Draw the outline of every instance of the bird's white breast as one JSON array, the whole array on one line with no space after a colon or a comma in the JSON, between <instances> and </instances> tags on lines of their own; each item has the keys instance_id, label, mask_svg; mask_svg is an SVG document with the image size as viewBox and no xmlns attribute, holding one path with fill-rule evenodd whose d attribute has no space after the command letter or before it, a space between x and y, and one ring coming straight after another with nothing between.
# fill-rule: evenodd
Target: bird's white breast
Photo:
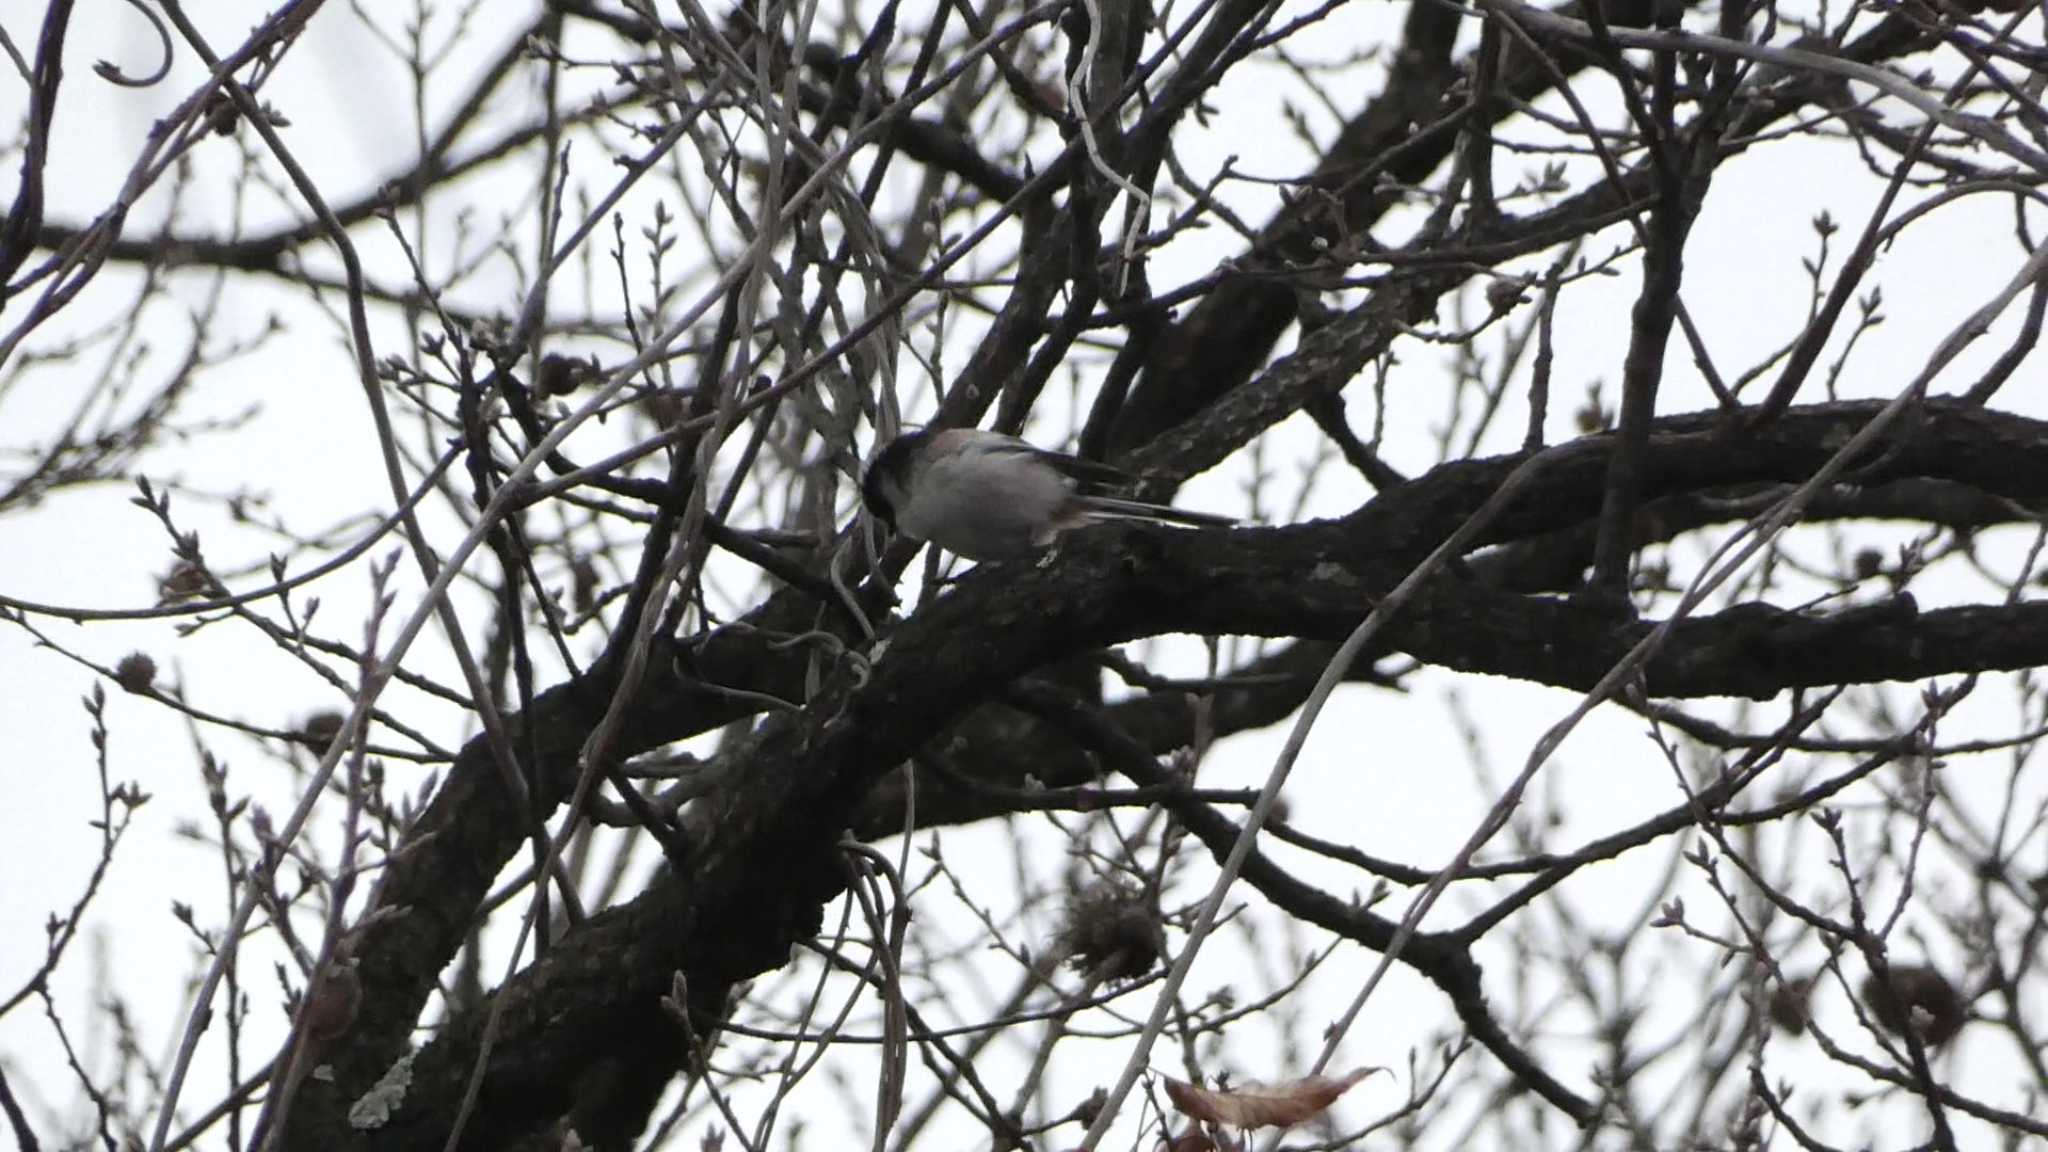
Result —
<instances>
[{"instance_id":1,"label":"bird's white breast","mask_svg":"<svg viewBox=\"0 0 2048 1152\"><path fill-rule=\"evenodd\" d=\"M1059 527L1069 504L1073 487L1065 477L1032 455L1008 447L974 445L926 464L909 486L908 499L899 508L896 519L900 530L970 559L987 560L1017 555L1050 542Z\"/></svg>"}]
</instances>

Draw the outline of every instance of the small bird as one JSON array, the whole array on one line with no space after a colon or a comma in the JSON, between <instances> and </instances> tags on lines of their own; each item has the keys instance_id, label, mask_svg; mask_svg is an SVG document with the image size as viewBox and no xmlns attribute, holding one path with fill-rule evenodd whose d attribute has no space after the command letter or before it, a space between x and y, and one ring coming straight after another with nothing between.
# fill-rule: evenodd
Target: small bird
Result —
<instances>
[{"instance_id":1,"label":"small bird","mask_svg":"<svg viewBox=\"0 0 2048 1152\"><path fill-rule=\"evenodd\" d=\"M1018 438L974 428L906 431L883 448L872 460L862 480L862 500L870 514L895 530L976 561L1008 559L1050 545L1064 531L1100 521L1117 519L1196 526L1231 526L1234 519L1105 495L1100 490L1131 485L1135 478L1113 466L1035 447Z\"/></svg>"}]
</instances>

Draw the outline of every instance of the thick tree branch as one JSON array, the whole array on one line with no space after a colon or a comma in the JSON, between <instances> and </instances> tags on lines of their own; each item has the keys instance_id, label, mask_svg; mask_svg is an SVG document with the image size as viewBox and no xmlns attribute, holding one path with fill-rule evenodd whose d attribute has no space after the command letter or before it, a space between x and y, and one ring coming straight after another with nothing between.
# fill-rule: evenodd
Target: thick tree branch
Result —
<instances>
[{"instance_id":1,"label":"thick tree branch","mask_svg":"<svg viewBox=\"0 0 2048 1152\"><path fill-rule=\"evenodd\" d=\"M674 1063L664 1024L650 1022L671 968L682 969L708 1025L729 983L781 965L841 882L832 847L868 789L929 738L1022 675L1076 653L1167 631L1340 639L1437 539L1488 496L1520 457L1452 463L1377 498L1347 518L1272 529L1182 531L1114 526L1070 536L1053 563L985 566L889 634L889 647L856 689L850 673L768 731L732 789L690 810L701 849L685 877L668 876L633 904L602 916L500 994L514 997L493 1058L477 1134L519 1131L565 1109L567 1090L529 1083L517 1070L546 1067L556 1082L618 1058L640 1071ZM1920 613L1903 597L1828 618L1753 604L1682 622L1644 675L1650 696L1771 696L1787 688L1914 678L2048 663L2048 604L1979 605ZM1387 644L1430 664L1572 688L1589 687L1653 625L1567 602L1447 578L1428 590L1388 631ZM416 1011L463 926L463 901L443 898L451 877L490 875L518 844L516 823L459 820L438 803L423 823L441 835L395 863L385 902L405 909L383 936L366 938L364 981L401 979L373 1034L384 1038L337 1082L359 1092L394 1054L406 1003ZM1807 476L1876 411L1869 403L1796 409L1730 445L1716 412L1656 422L1646 496ZM1906 424L1858 479L1873 484L1916 476L1958 482L2017 501L2048 496L2048 423L1941 402ZM1500 519L1490 538L1510 541L1591 520L1600 505L1611 438L1595 437L1558 459ZM641 750L736 715L737 704L676 679L649 687L621 751ZM801 660L716 636L692 655L693 668L727 670L720 682L795 691ZM395 1133L436 1131L450 1103L427 1088L442 1069L453 1084L472 1057L467 1016L421 1055L419 1090ZM557 788L580 731L543 735L543 766ZM465 776L473 807L487 813L494 780L482 756ZM544 695L557 723L581 724L590 714L569 704L590 685Z\"/></svg>"}]
</instances>

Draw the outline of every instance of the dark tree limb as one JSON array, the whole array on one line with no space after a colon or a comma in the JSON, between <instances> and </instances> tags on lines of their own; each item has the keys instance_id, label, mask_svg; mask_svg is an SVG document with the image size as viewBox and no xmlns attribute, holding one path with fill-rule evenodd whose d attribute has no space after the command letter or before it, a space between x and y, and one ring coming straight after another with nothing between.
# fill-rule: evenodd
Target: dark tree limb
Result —
<instances>
[{"instance_id":1,"label":"dark tree limb","mask_svg":"<svg viewBox=\"0 0 2048 1152\"><path fill-rule=\"evenodd\" d=\"M859 679L844 672L805 707L770 724L731 788L690 809L697 851L686 874L669 873L634 903L599 915L513 984L471 1138L521 1131L563 1112L575 1077L620 1057L640 1071L676 1067L672 1040L652 1006L679 968L708 1027L730 983L782 965L842 881L833 846L871 788L928 739L1032 670L1106 645L1170 631L1340 639L1422 554L1490 495L1521 457L1447 464L1337 520L1270 529L1183 531L1112 526L1070 535L1053 564L985 565L889 634L889 650ZM1807 616L1756 603L1681 622L1644 674L1649 696L1771 696L1788 688L1914 678L2048 664L2048 604L1971 605L1920 613L1904 598L1833 616ZM344 1107L395 1058L490 880L520 841L483 748L467 749L391 872L382 903L395 913L366 932L359 952L365 1011L333 1084L299 1106L309 1130L338 1133ZM1588 688L1654 626L1560 600L1448 578L1433 585L1386 632L1386 644L1427 663L1572 688ZM1871 403L1797 409L1729 444L1715 412L1659 421L1650 443L1659 463L1646 494L1804 478L1877 411ZM2048 497L2048 424L1944 401L1906 422L1861 479L1872 485L1916 477L1962 483L2015 501ZM713 636L686 655L697 680L660 675L630 712L620 752L641 751L742 715L742 702L699 685L705 680L799 697L803 661L746 633ZM1594 437L1557 459L1497 521L1489 540L1523 539L1591 519L1601 500L1611 437ZM421 1054L405 1115L375 1146L411 1146L404 1133L444 1132L450 1106L430 1085L459 1082L480 1016L458 1018ZM603 706L604 682L595 676L541 695L540 788L565 790L580 740Z\"/></svg>"}]
</instances>

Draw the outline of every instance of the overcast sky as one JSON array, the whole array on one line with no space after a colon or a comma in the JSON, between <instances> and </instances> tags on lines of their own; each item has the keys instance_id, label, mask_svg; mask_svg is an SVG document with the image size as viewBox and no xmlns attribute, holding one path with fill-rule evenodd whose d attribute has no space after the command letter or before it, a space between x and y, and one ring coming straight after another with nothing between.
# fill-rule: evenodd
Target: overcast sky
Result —
<instances>
[{"instance_id":1,"label":"overcast sky","mask_svg":"<svg viewBox=\"0 0 2048 1152\"><path fill-rule=\"evenodd\" d=\"M137 818L55 991L75 1024L109 991L124 997L154 1054L175 1042L197 948L170 908L186 900L211 929L226 917L219 852L179 832L209 822L197 761L201 744L229 765L231 789L282 813L298 788L235 734L193 731L182 718L110 686L108 771L154 794ZM240 430L203 433L151 455L144 470L196 493L262 492L265 515L309 533L386 506L370 426L340 326L298 289L240 279L221 287L218 333L252 337L275 314L288 333L204 380L185 419L249 420ZM1540 732L1575 703L1571 693L1435 671L1415 677L1406 696L1364 686L1344 690L1314 736L1287 795L1297 824L1414 865L1442 864L1493 799L1472 770L1450 698L1478 721L1496 785L1514 772ZM1818 248L1810 220L1825 208L1841 223L1836 262L1880 190L1847 144L1765 144L1723 168L1687 248L1686 302L1723 369L1742 369L1782 344L1806 322L1810 286L1799 262ZM84 697L97 678L14 627L0 625L0 902L0 994L12 990L40 959L46 917L70 905L96 858L88 821L99 817ZM409 167L414 149L406 74L344 5L329 5L263 97L289 117L288 137L332 201L344 201ZM1944 207L1881 256L1885 324L1866 337L1838 383L1841 396L1886 397L1905 386L1944 334L1997 290L2020 264L2009 201L1980 196ZM0 593L25 599L95 608L148 606L171 555L160 527L118 487L68 491L0 523ZM89 4L72 39L49 185L52 222L80 224L105 208L152 124L203 75L184 52L165 83L137 92L104 84L90 70L101 55L141 71L155 55L146 25L113 4ZM34 625L104 664L141 649L203 709L282 729L347 702L239 627L217 625L181 640L174 621L78 626L40 617ZM1567 842L1673 805L1679 793L1636 719L1604 708L1568 743L1537 789L1566 796ZM1614 277L1575 285L1560 302L1551 436L1564 439L1586 384L1618 381L1637 278L1633 259ZM1180 159L1201 174L1233 155L1244 172L1287 177L1307 168L1308 150L1279 124L1287 84L1248 69L1215 95L1209 129L1193 133ZM1388 460L1411 473L1432 463L1445 408L1446 351L1410 341L1389 393ZM301 214L276 188L251 188L239 204L225 193L231 148L253 145L249 135L201 148L181 229L260 231ZM1405 1048L1448 1013L1442 999L1400 970L1354 1033L1352 1064L1401 1065ZM100 345L0 396L0 452L18 453L67 413L70 393L111 354ZM275 538L195 496L173 503L232 587L259 584ZM75 1102L40 1010L28 1005L0 1022L0 1058L51 1106ZM1662 845L1575 880L1579 912L1625 921L1669 861ZM26 346L46 350L127 307L137 274L115 266ZM1184 236L1155 258L1151 282L1160 290L1208 270L1239 242L1222 229ZM360 564L314 586L325 631L358 641L369 582ZM1285 731L1278 728L1231 741L1220 754L1214 786L1260 780ZM2004 1094L2000 1043L1968 1036L1948 1058L1953 1077L1990 1096ZM1179 497L1189 507L1242 511L1248 466L1241 458L1194 482ZM1339 47L1383 36L1402 9L1359 0L1315 44ZM148 347L117 350L157 369L185 354L191 326L174 308L158 307ZM1692 411L1709 400L1688 355L1673 347L1660 412ZM1334 467L1321 473L1310 514L1345 512L1369 494L1361 481ZM1316 994L1341 1007L1375 958L1341 948ZM235 42L261 11L252 4L194 5L223 45ZM1994 684L1943 730L2010 722L2008 694ZM479 190L470 203L481 235L528 190L524 172L509 173L502 202ZM2039 416L2046 406L2031 362L2000 395L2001 406ZM400 277L399 255L381 226L361 226L355 239L384 276ZM2017 310L1943 379L1966 382L2002 347ZM1271 434L1269 463L1299 458L1313 439L1299 420ZM1360 1088L1359 1118L1396 1103L1408 1084L1383 1077ZM1919 590L1922 601L1985 599L1983 584L1960 577ZM1238 941L1197 967L1197 989L1234 978ZM161 186L141 202L128 231L144 234L161 219L168 196ZM1271 214L1271 190L1227 186L1250 221ZM246 987L267 1008L279 995L266 963L246 966ZM189 276L173 292L185 308L209 309L215 286ZM185 1111L219 1095L223 1072L205 1061ZM486 22L455 53L473 62L501 48ZM451 745L468 736L467 717L442 708L433 735ZM16 45L33 45L34 23L19 5L0 18ZM419 603L418 573L402 562L397 583L401 616ZM1379 83L1374 67L1335 101L1349 115ZM2016 531L1992 534L1988 554L2013 562L2026 540ZM408 356L402 329L380 320L378 354ZM1522 393L1511 391L1496 451L1521 427ZM951 859L961 861L988 830L947 832ZM1294 101L1322 140L1336 124L1328 109ZM22 87L11 75L0 87L0 113L18 119ZM417 793L429 773L395 763L396 792ZM459 537L452 519L438 512L429 520L444 550ZM1814 1055L1790 1040L1773 1051L1797 1070ZM470 291L465 304L510 310L513 298ZM1909 534L1875 525L1864 537L1888 548ZM1696 568L1704 549L1689 543L1674 554L1681 570ZM997 873L977 896L1000 904L1007 878ZM1596 259L1623 240L1613 229L1586 249ZM1586 83L1584 95L1604 108L1612 87ZM1995 800L1999 772L1986 763L1982 780ZM1034 432L1054 441L1067 429L1051 421ZM448 672L446 658L421 652L433 672ZM592 428L587 444L624 433ZM1199 660L1195 644L1165 641Z\"/></svg>"}]
</instances>

